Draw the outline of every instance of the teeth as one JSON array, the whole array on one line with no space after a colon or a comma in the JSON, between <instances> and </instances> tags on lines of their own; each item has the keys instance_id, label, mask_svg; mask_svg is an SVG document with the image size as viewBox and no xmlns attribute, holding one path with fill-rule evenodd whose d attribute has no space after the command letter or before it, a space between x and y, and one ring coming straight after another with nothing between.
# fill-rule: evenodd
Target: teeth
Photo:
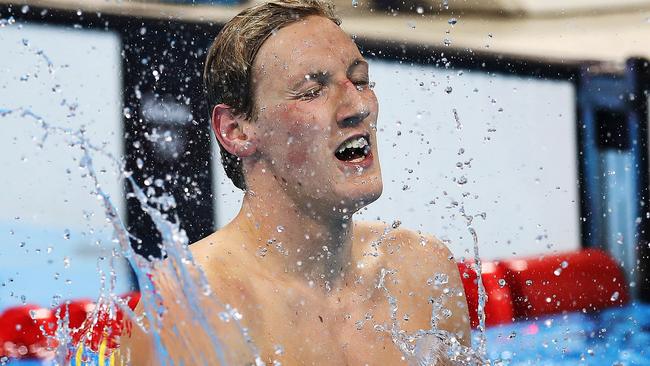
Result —
<instances>
[{"instance_id":1,"label":"teeth","mask_svg":"<svg viewBox=\"0 0 650 366\"><path fill-rule=\"evenodd\" d=\"M369 144L365 137L362 136L355 139L346 141L338 150L339 153L343 152L346 148L363 148L367 146L369 146Z\"/></svg>"}]
</instances>

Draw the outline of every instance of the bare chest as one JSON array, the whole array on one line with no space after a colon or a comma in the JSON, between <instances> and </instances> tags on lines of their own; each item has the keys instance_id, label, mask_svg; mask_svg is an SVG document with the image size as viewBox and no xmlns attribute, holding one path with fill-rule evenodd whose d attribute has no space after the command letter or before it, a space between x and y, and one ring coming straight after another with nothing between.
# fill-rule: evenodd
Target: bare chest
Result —
<instances>
[{"instance_id":1,"label":"bare chest","mask_svg":"<svg viewBox=\"0 0 650 366\"><path fill-rule=\"evenodd\" d=\"M401 355L387 332L382 330L390 323L390 308L386 299L380 291L364 288L358 288L326 295L304 290L288 288L282 289L274 288L263 295L266 300L246 322L265 362L272 365L275 360L285 365L373 365L400 364Z\"/></svg>"}]
</instances>

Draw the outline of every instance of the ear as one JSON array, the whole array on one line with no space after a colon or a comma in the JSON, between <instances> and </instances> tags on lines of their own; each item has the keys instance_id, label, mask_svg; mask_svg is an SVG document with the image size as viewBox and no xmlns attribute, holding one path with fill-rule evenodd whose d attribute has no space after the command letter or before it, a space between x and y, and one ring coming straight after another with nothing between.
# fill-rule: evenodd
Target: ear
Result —
<instances>
[{"instance_id":1,"label":"ear","mask_svg":"<svg viewBox=\"0 0 650 366\"><path fill-rule=\"evenodd\" d=\"M256 150L256 146L250 137L245 134L243 128L246 121L243 117L234 113L230 106L223 104L218 104L213 108L211 120L211 125L217 139L226 151L240 158L251 156Z\"/></svg>"}]
</instances>

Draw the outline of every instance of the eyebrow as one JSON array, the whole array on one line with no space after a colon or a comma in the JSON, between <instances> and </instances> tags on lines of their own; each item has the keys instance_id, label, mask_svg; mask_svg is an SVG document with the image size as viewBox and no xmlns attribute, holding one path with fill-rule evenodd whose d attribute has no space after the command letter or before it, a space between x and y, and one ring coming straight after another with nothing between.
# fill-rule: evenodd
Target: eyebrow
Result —
<instances>
[{"instance_id":1,"label":"eyebrow","mask_svg":"<svg viewBox=\"0 0 650 366\"><path fill-rule=\"evenodd\" d=\"M306 83L310 81L315 80L323 84L327 83L331 78L330 74L326 71L319 71L321 70L308 73L292 86L292 90L296 90L300 88ZM352 61L348 67L346 73L348 77L358 68L364 65L367 70L368 64L364 59L358 58Z\"/></svg>"}]
</instances>

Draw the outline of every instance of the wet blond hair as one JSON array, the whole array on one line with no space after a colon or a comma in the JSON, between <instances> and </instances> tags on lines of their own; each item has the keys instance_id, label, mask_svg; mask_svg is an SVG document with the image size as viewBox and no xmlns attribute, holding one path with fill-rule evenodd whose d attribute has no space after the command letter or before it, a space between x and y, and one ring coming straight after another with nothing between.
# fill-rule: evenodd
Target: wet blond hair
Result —
<instances>
[{"instance_id":1,"label":"wet blond hair","mask_svg":"<svg viewBox=\"0 0 650 366\"><path fill-rule=\"evenodd\" d=\"M260 48L269 36L278 30L307 16L313 15L325 17L340 25L341 21L336 17L333 4L317 0L285 0L263 3L246 9L225 24L211 45L206 58L204 73L204 84L210 109L220 103L228 105L236 114L250 120L254 120L258 117L255 107L252 68L256 56ZM219 142L222 161L226 174L238 188L245 191L246 187L241 159L225 150Z\"/></svg>"}]
</instances>

